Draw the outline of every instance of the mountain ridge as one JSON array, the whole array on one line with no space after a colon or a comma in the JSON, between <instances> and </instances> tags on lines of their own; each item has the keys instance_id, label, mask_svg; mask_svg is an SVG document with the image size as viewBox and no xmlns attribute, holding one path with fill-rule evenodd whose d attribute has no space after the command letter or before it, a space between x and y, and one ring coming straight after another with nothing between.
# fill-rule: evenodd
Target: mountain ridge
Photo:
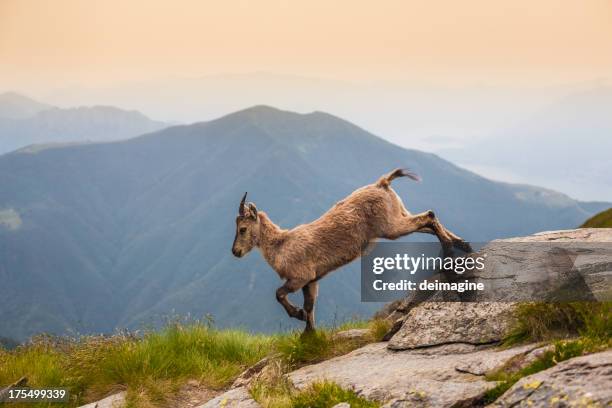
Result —
<instances>
[{"instance_id":1,"label":"mountain ridge","mask_svg":"<svg viewBox=\"0 0 612 408\"><path fill-rule=\"evenodd\" d=\"M9 91L9 92L0 93L0 119L21 119L29 117L39 112L52 108L52 105L40 102L16 92Z\"/></svg>"},{"instance_id":2,"label":"mountain ridge","mask_svg":"<svg viewBox=\"0 0 612 408\"><path fill-rule=\"evenodd\" d=\"M107 141L125 139L167 127L166 123L150 119L140 112L133 110L126 110L112 106L97 105L68 108L60 108L40 103L15 93L13 97L4 96L10 100L17 98L24 107L12 115L2 115L2 111L9 111L11 105L0 97L0 154L27 147L32 147L34 151L40 149L40 145L86 142Z\"/></svg>"}]
</instances>

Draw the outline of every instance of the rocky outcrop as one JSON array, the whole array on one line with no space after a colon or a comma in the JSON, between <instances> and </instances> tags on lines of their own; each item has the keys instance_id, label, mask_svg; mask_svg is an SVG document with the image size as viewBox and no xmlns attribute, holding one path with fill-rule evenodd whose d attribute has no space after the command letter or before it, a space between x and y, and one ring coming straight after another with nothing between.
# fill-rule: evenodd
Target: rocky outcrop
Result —
<instances>
[{"instance_id":1,"label":"rocky outcrop","mask_svg":"<svg viewBox=\"0 0 612 408\"><path fill-rule=\"evenodd\" d=\"M612 405L612 350L603 352L570 359L549 369L524 378L519 381L490 407L498 408L521 407L608 407Z\"/></svg>"},{"instance_id":2,"label":"rocky outcrop","mask_svg":"<svg viewBox=\"0 0 612 408\"><path fill-rule=\"evenodd\" d=\"M511 322L508 318L514 304L519 301L590 300L612 300L612 229L579 229L540 233L531 236L492 241L473 256L485 256L485 270L461 276L471 281L485 283L486 290L472 292L464 295L464 302L443 302L450 295L438 293L422 303L423 296L416 294L390 304L379 316L393 321L393 327L386 337L391 348L400 349L428 346L458 341L477 344L500 341Z\"/></svg>"},{"instance_id":3,"label":"rocky outcrop","mask_svg":"<svg viewBox=\"0 0 612 408\"><path fill-rule=\"evenodd\" d=\"M531 345L505 350L497 350L491 347L462 344L453 344L429 348L396 352L388 349L385 343L375 343L356 350L346 355L331 359L318 364L304 367L289 374L289 378L297 388L302 389L317 381L327 380L335 382L344 388L353 390L360 396L383 403L388 407L445 407L468 406L482 398L485 392L494 387L497 383L487 381L483 374L500 368L512 358L525 355L537 347ZM478 366L479 374L473 374L464 369L470 366Z\"/></svg>"}]
</instances>

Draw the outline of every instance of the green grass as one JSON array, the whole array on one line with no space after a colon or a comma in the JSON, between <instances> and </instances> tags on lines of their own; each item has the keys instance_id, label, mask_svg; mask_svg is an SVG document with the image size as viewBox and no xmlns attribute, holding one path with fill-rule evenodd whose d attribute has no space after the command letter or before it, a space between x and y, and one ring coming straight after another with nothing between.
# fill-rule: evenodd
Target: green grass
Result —
<instances>
[{"instance_id":1,"label":"green grass","mask_svg":"<svg viewBox=\"0 0 612 408\"><path fill-rule=\"evenodd\" d=\"M610 209L603 211L588 219L580 228L612 228L612 207Z\"/></svg>"},{"instance_id":2,"label":"green grass","mask_svg":"<svg viewBox=\"0 0 612 408\"><path fill-rule=\"evenodd\" d=\"M537 341L549 341L580 336L596 344L612 346L612 302L570 302L568 303L526 303L518 305L515 311L516 321L505 340L503 345L510 346L516 344Z\"/></svg>"},{"instance_id":3,"label":"green grass","mask_svg":"<svg viewBox=\"0 0 612 408\"><path fill-rule=\"evenodd\" d=\"M292 398L292 408L329 408L341 402L347 402L353 408L376 408L381 406L375 402L370 401L358 396L357 394L350 390L343 389L338 385L332 382L313 383L310 387L296 394Z\"/></svg>"},{"instance_id":4,"label":"green grass","mask_svg":"<svg viewBox=\"0 0 612 408\"><path fill-rule=\"evenodd\" d=\"M143 338L121 335L110 337L90 337L68 342L64 341L56 343L45 341L18 348L12 352L0 351L0 385L8 385L23 376L27 376L29 385L37 387L68 387L73 397L69 407L97 399L115 390L127 389L129 400L136 406L143 406L162 401L165 396L175 392L182 383L189 379L199 380L203 385L215 389L220 389L228 385L242 370L258 361L267 354L275 340L272 336L254 335L238 330L217 330L200 323L187 325L173 324L160 331L146 334Z\"/></svg>"},{"instance_id":5,"label":"green grass","mask_svg":"<svg viewBox=\"0 0 612 408\"><path fill-rule=\"evenodd\" d=\"M390 321L383 319L375 319L368 322L368 327L370 334L371 340L375 342L380 342L389 331L391 328L392 324Z\"/></svg>"},{"instance_id":6,"label":"green grass","mask_svg":"<svg viewBox=\"0 0 612 408\"><path fill-rule=\"evenodd\" d=\"M359 396L353 391L344 389L337 384L332 382L326 381L314 383L305 389L298 391L283 377L282 379L271 381L265 383L259 382L251 386L251 394L256 401L264 408L330 408L339 403L346 402L350 404L351 408L376 408L380 406L377 402L370 401Z\"/></svg>"},{"instance_id":7,"label":"green grass","mask_svg":"<svg viewBox=\"0 0 612 408\"><path fill-rule=\"evenodd\" d=\"M276 349L284 361L289 367L294 368L308 364L320 362L336 356L345 354L368 343L380 341L390 327L390 323L384 320L380 320L376 319L369 322L353 322L347 323L335 329L320 328L314 332L303 335L296 333L283 336L278 338L276 344ZM359 339L339 339L333 335L337 332L351 329L369 329L364 338Z\"/></svg>"},{"instance_id":8,"label":"green grass","mask_svg":"<svg viewBox=\"0 0 612 408\"><path fill-rule=\"evenodd\" d=\"M128 406L146 407L163 405L166 398L174 395L186 381L194 379L207 388L221 390L227 387L245 369L268 355L275 355L287 370L303 365L320 361L348 352L376 339L376 334L384 329L384 323L354 321L334 329L322 328L307 336L301 336L297 333L287 333L272 335L257 335L238 330L217 330L208 323L197 322L185 323L172 323L158 332L148 332L141 337L126 333L108 337L100 336L71 339L42 336L27 345L9 351L0 348L0 388L14 382L23 376L27 377L29 385L35 387L67 387L73 397L67 406L74 406L97 400L115 391L128 390ZM360 340L337 339L333 336L337 331L349 328L369 328L368 335Z\"/></svg>"}]
</instances>

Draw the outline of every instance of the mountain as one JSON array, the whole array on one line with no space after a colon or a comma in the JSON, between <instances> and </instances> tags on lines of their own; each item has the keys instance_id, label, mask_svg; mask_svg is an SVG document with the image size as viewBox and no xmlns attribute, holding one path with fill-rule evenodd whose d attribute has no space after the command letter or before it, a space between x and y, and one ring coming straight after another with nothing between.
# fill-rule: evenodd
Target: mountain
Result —
<instances>
[{"instance_id":1,"label":"mountain","mask_svg":"<svg viewBox=\"0 0 612 408\"><path fill-rule=\"evenodd\" d=\"M536 187L493 182L456 166L432 154L400 148L332 115L320 112L298 114L259 105L209 122L172 127L125 141L18 151L0 156L0 207L5 221L0 224L0 335L20 339L41 331L109 332L116 328L154 324L173 314L201 317L210 312L219 326L241 326L256 330L276 330L295 326L276 302L274 292L281 283L257 252L238 260L230 252L239 200L244 192L280 226L289 227L315 219L339 199L395 167L409 167L424 178L421 184L399 179L393 184L411 212L433 209L447 227L473 242L575 226L610 203L580 203L562 194ZM370 314L379 305L360 303L359 262L355 262L322 281L317 313L319 320L329 324L351 316Z\"/></svg>"},{"instance_id":2,"label":"mountain","mask_svg":"<svg viewBox=\"0 0 612 408\"><path fill-rule=\"evenodd\" d=\"M51 108L52 106L34 100L28 97L12 92L0 93L0 119L22 119L30 117L40 112Z\"/></svg>"},{"instance_id":3,"label":"mountain","mask_svg":"<svg viewBox=\"0 0 612 408\"><path fill-rule=\"evenodd\" d=\"M118 140L136 136L166 127L165 123L152 120L136 111L127 111L113 107L103 106L63 109L50 107L25 118L0 118L0 154L34 144L47 144Z\"/></svg>"},{"instance_id":4,"label":"mountain","mask_svg":"<svg viewBox=\"0 0 612 408\"><path fill-rule=\"evenodd\" d=\"M561 191L571 191L574 196L612 200L612 192L609 187L612 183L612 162L609 155L612 150L612 86L597 86L589 89L573 93L550 104L528 118L517 123L484 139L467 142L461 148L438 150L442 156L481 173L487 171L495 172L509 180L529 180L535 184L543 184Z\"/></svg>"}]
</instances>

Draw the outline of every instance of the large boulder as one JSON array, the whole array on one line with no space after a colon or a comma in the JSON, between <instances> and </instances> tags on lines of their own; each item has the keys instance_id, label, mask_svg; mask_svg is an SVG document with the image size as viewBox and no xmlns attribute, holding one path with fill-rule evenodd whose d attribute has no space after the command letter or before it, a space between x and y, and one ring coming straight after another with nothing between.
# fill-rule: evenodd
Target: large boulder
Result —
<instances>
[{"instance_id":1,"label":"large boulder","mask_svg":"<svg viewBox=\"0 0 612 408\"><path fill-rule=\"evenodd\" d=\"M499 398L491 407L499 408L520 407L612 407L612 350L604 352L597 353L576 358L563 362L547 370L523 378Z\"/></svg>"},{"instance_id":2,"label":"large boulder","mask_svg":"<svg viewBox=\"0 0 612 408\"><path fill-rule=\"evenodd\" d=\"M477 302L488 301L499 301L510 302L525 301L612 300L610 289L612 285L612 229L578 229L550 232L543 232L529 236L491 241L476 254L485 256L485 268L471 277L473 281L485 283L487 290L473 293L469 300Z\"/></svg>"},{"instance_id":3,"label":"large boulder","mask_svg":"<svg viewBox=\"0 0 612 408\"><path fill-rule=\"evenodd\" d=\"M484 270L460 276L476 283L484 283L486 289L463 294L458 302L445 302L454 293L436 293L424 302L424 294L414 293L404 299L388 305L381 314L393 322L393 327L384 340L390 340L389 347L396 349L412 348L459 341L475 344L500 341L511 322L511 311L516 302L533 301L600 300L612 301L612 229L578 229L564 231L544 232L529 236L492 241L472 256L484 256Z\"/></svg>"},{"instance_id":4,"label":"large boulder","mask_svg":"<svg viewBox=\"0 0 612 408\"><path fill-rule=\"evenodd\" d=\"M427 302L411 310L404 319L403 324L400 329L391 339L388 344L389 349L399 350L453 343L482 344L494 343L503 338L512 321L511 312L514 304L489 302L483 303Z\"/></svg>"}]
</instances>

